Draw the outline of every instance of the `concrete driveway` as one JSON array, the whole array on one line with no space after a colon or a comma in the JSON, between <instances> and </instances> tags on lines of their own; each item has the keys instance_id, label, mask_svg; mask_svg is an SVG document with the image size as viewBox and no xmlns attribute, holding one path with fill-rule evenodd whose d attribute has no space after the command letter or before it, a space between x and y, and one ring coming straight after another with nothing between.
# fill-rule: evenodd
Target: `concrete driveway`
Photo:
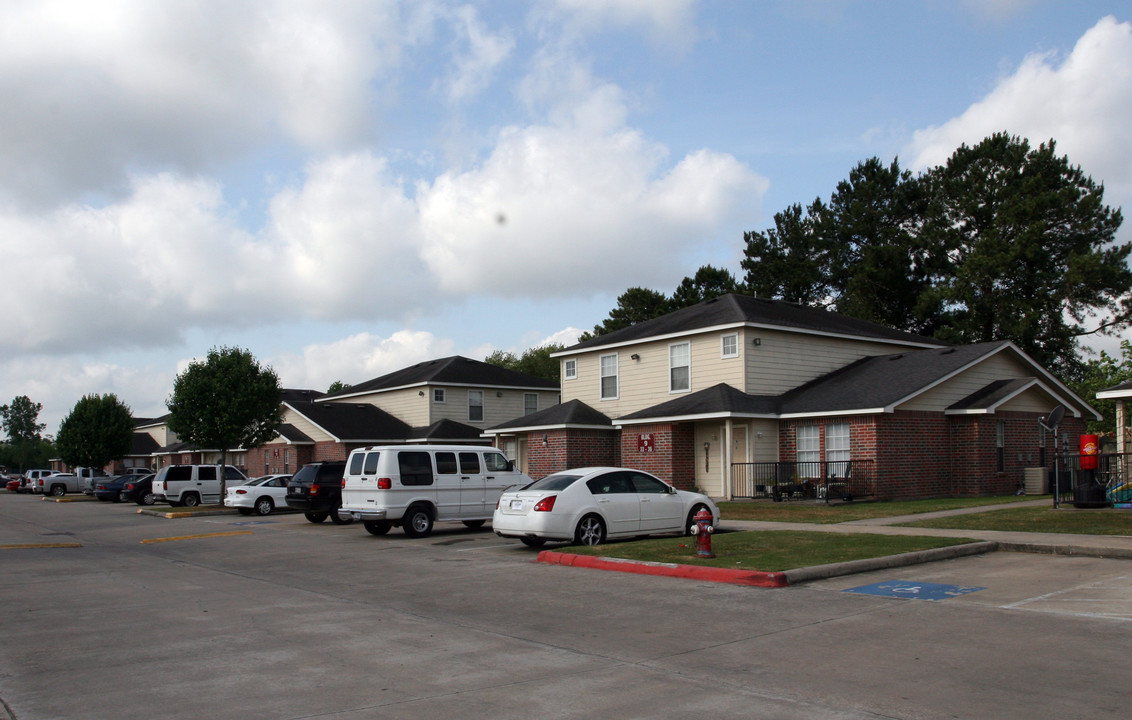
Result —
<instances>
[{"instance_id":1,"label":"concrete driveway","mask_svg":"<svg viewBox=\"0 0 1132 720\"><path fill-rule=\"evenodd\" d=\"M1000 553L898 570L895 581L987 588L937 601L843 591L888 580L893 573L845 577L781 589L763 589L541 565L524 546L456 526L443 526L428 540L408 540L397 531L378 539L357 526L312 525L296 514L253 519L233 515L171 520L136 515L135 507L92 502L46 503L30 496L0 495L0 715L25 720L56 718L267 718L654 718L698 715L731 718L1127 718L1127 652L1132 636L1126 605L1118 606L1132 572L1132 561Z\"/></svg>"}]
</instances>

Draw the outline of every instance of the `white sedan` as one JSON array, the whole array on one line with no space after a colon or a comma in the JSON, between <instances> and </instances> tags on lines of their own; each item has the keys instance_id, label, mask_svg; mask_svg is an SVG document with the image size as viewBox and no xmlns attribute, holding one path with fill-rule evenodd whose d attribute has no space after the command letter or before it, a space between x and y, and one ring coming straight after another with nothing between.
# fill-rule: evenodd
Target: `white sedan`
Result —
<instances>
[{"instance_id":1,"label":"white sedan","mask_svg":"<svg viewBox=\"0 0 1132 720\"><path fill-rule=\"evenodd\" d=\"M249 515L253 513L262 516L268 515L278 506L286 507L286 501L287 483L292 475L268 475L253 479L244 484L227 487L223 506L236 508L242 515Z\"/></svg>"},{"instance_id":2,"label":"white sedan","mask_svg":"<svg viewBox=\"0 0 1132 720\"><path fill-rule=\"evenodd\" d=\"M597 545L610 538L640 536L664 533L687 533L697 512L706 508L711 512L713 526L718 523L719 511L713 501L705 495L679 490L650 474L638 470L610 467L591 467L567 470L552 474L521 488L508 490L502 494L493 516L493 530L498 536L518 539L528 546L537 547L549 540L572 541L576 544Z\"/></svg>"}]
</instances>

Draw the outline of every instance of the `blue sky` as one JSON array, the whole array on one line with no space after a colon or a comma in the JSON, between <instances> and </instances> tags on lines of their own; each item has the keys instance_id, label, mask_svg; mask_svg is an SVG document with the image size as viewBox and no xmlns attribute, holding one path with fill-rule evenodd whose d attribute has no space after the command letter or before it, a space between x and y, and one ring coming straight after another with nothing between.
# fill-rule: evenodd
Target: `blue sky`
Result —
<instances>
[{"instance_id":1,"label":"blue sky","mask_svg":"<svg viewBox=\"0 0 1132 720\"><path fill-rule=\"evenodd\" d=\"M569 341L602 320L626 287L647 286L667 293L705 262L739 272L743 231L765 229L786 205L828 196L855 164L874 155L918 171L944 161L956 147L1002 129L1038 142L1053 137L1064 154L1105 185L1108 204L1127 207L1132 194L1132 20L1126 3L1040 0L708 2L689 0L548 0L544 2L188 2L39 0L0 3L0 253L7 291L0 323L0 403L23 393L42 404L49 432L84 393L116 392L139 416L161 415L176 373L216 344L244 346L277 370L285 386L324 389L333 380L357 383L421 360L455 354L481 358L497 348L518 353L550 339Z\"/></svg>"}]
</instances>

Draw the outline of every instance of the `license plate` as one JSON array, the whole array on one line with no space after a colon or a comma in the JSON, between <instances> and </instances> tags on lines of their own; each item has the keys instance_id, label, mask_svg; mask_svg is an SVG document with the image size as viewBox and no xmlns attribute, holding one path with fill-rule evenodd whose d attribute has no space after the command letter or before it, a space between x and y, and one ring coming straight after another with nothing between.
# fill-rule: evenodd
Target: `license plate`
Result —
<instances>
[{"instance_id":1,"label":"license plate","mask_svg":"<svg viewBox=\"0 0 1132 720\"><path fill-rule=\"evenodd\" d=\"M510 508L513 510L521 510L523 504L521 499L514 499L510 501Z\"/></svg>"}]
</instances>

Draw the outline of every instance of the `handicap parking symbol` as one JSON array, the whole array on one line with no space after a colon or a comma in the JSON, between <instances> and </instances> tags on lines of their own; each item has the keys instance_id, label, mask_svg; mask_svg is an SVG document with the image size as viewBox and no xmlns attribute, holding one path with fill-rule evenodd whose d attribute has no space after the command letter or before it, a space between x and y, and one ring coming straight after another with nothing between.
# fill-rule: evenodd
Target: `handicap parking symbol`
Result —
<instances>
[{"instance_id":1,"label":"handicap parking symbol","mask_svg":"<svg viewBox=\"0 0 1132 720\"><path fill-rule=\"evenodd\" d=\"M938 601L973 593L987 588L984 587L966 586L895 580L890 580L844 590L843 592L912 599Z\"/></svg>"}]
</instances>

